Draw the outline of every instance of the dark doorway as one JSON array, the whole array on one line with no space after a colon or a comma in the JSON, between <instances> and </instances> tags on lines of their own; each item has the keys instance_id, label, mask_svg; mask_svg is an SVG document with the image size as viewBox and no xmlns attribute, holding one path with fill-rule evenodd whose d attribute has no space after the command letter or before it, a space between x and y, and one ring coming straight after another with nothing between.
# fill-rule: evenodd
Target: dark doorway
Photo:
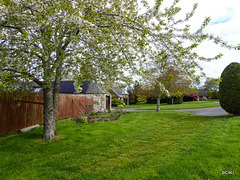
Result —
<instances>
[{"instance_id":1,"label":"dark doorway","mask_svg":"<svg viewBox=\"0 0 240 180\"><path fill-rule=\"evenodd\" d=\"M110 99L111 99L110 96L106 96L106 109L107 111L110 106L110 102L111 104Z\"/></svg>"}]
</instances>

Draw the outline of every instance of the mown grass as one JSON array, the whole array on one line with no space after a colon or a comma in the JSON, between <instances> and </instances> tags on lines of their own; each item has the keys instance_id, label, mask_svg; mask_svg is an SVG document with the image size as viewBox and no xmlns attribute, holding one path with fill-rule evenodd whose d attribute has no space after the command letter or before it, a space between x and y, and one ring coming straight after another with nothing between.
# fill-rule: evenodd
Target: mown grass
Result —
<instances>
[{"instance_id":1,"label":"mown grass","mask_svg":"<svg viewBox=\"0 0 240 180\"><path fill-rule=\"evenodd\" d=\"M217 100L209 100L207 101L194 101L184 102L181 104L176 104L172 105L165 103L161 103L160 105L160 109L165 110L170 110L187 109L193 109L204 108L215 107L219 107L220 105ZM156 104L139 104L137 105L131 105L123 107L124 108L133 108L139 110L156 110L157 106Z\"/></svg>"},{"instance_id":2,"label":"mown grass","mask_svg":"<svg viewBox=\"0 0 240 180\"><path fill-rule=\"evenodd\" d=\"M57 139L49 142L44 142L41 138L42 128L23 134L15 134L5 137L0 137L0 175L1 179L109 179L199 179L240 179L240 155L239 151L240 147L240 117L201 117L193 116L189 113L172 111L163 111L159 113L155 112L136 112L127 114L123 116L117 121L86 124L78 124L72 121L59 121L57 124L58 134ZM235 175L222 175L222 171L234 171Z\"/></svg>"}]
</instances>

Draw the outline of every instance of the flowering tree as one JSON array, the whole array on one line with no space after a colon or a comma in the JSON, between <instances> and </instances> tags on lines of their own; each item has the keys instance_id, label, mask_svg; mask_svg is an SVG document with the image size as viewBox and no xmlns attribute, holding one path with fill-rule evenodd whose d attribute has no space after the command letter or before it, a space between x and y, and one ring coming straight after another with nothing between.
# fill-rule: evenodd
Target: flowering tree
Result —
<instances>
[{"instance_id":1,"label":"flowering tree","mask_svg":"<svg viewBox=\"0 0 240 180\"><path fill-rule=\"evenodd\" d=\"M203 88L204 90L213 91L218 91L219 89L219 85L220 79L218 78L213 78L207 77L204 83Z\"/></svg>"},{"instance_id":2,"label":"flowering tree","mask_svg":"<svg viewBox=\"0 0 240 180\"><path fill-rule=\"evenodd\" d=\"M210 40L217 44L230 49L233 49L237 47L229 45L218 37L212 34L204 33L203 31L210 22L210 18L206 18L196 32L190 32L190 25L187 24L193 15L198 5L194 4L191 12L186 14L185 18L176 20L176 16L182 9L176 5L180 0L175 0L170 8L161 9L162 0L157 2L153 9L149 8L148 17L154 17L154 21L149 24L149 36L146 37L146 41L150 44L142 54L148 60L142 64L143 73L142 74L144 83L148 86L153 86L158 97L157 100L157 111L160 111L160 99L163 94L170 95L167 87L166 86L166 79L167 69L174 67L189 84L191 87L191 82L198 81L200 77L204 76L204 72L197 76L195 73L197 68L202 72L202 68L198 62L216 60L222 57L221 53L213 57L204 57L199 55L195 50L204 40Z\"/></svg>"},{"instance_id":3,"label":"flowering tree","mask_svg":"<svg viewBox=\"0 0 240 180\"><path fill-rule=\"evenodd\" d=\"M93 79L97 82L105 82L110 84L116 80L123 78L124 71L133 66L135 54L142 46L142 40L146 34L144 28L138 27L138 24L143 24L145 20L142 18L138 18L137 4L137 0L129 1L107 0L95 0L76 1L68 0L64 1L58 0L47 1L27 0L10 0L0 2L0 53L1 59L0 70L1 86L6 88L18 81L33 81L43 88L44 94L44 129L43 138L46 140L53 139L56 133L55 123L60 83L61 78L70 74L75 77L76 87L79 87L83 79ZM54 81L54 85L52 88L52 81Z\"/></svg>"},{"instance_id":4,"label":"flowering tree","mask_svg":"<svg viewBox=\"0 0 240 180\"><path fill-rule=\"evenodd\" d=\"M198 46L203 40L210 39L224 46L228 46L219 38L202 32L208 23L210 18L207 18L197 32L193 33L189 33L189 25L181 28L178 25L189 20L197 6L195 4L192 12L186 15L185 20L175 20L174 17L180 10L176 5L179 0L175 0L172 6L162 11L162 0L157 0L154 6L150 7L146 0L140 1L145 9L144 13L140 13L138 7L138 0L83 0L78 1L72 0L67 0L63 1L59 0L44 1L30 0L5 0L0 2L0 79L0 86L6 88L18 81L33 81L43 88L44 96L44 128L43 139L48 140L54 138L56 133L56 119L58 96L61 78L70 74L75 78L76 86L78 88L83 79L92 79L98 82L111 85L115 80L129 80L124 78L124 71L138 72L139 74L146 73L145 68L146 62L160 66L162 72L168 63L180 68L178 69L192 75L193 72L188 70L199 67L196 60L205 60L218 59L221 55L209 59L200 56L192 50ZM190 45L183 47L186 41L191 42ZM54 85L52 88L52 81Z\"/></svg>"}]
</instances>

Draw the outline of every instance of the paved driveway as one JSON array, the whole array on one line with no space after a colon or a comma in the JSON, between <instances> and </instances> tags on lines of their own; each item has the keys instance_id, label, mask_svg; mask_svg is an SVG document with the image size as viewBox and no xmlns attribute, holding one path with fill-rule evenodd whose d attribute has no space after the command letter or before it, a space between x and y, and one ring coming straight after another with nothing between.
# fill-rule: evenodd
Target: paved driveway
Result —
<instances>
[{"instance_id":1,"label":"paved driveway","mask_svg":"<svg viewBox=\"0 0 240 180\"><path fill-rule=\"evenodd\" d=\"M229 114L226 111L220 107L213 107L211 108L192 109L184 109L180 111L185 111L195 113L196 116L225 116Z\"/></svg>"},{"instance_id":2,"label":"paved driveway","mask_svg":"<svg viewBox=\"0 0 240 180\"><path fill-rule=\"evenodd\" d=\"M196 116L225 116L229 114L226 111L220 107L211 107L213 108L208 108L192 109L188 109L176 110L179 111L185 111L193 113L195 113ZM154 110L137 110L133 108L125 108L127 109L122 109L123 111L128 112L133 112L150 111L156 111ZM114 111L116 110L111 110Z\"/></svg>"}]
</instances>

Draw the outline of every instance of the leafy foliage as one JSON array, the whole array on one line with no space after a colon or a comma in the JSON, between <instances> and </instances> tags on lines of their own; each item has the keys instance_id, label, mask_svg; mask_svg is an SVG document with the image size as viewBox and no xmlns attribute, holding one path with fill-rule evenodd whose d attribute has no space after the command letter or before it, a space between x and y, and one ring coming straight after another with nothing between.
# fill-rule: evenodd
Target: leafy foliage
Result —
<instances>
[{"instance_id":1,"label":"leafy foliage","mask_svg":"<svg viewBox=\"0 0 240 180\"><path fill-rule=\"evenodd\" d=\"M191 85L192 85L192 83L191 81L186 79L184 74L179 70L175 67L171 66L166 68L166 72L157 79L159 81L157 82L162 82L162 83L168 92L171 96L178 96L178 95L182 96L183 94L186 95L190 94L190 91L191 93L193 89Z\"/></svg>"},{"instance_id":2,"label":"leafy foliage","mask_svg":"<svg viewBox=\"0 0 240 180\"><path fill-rule=\"evenodd\" d=\"M182 93L178 91L179 92L171 94L171 96L168 100L168 104L182 104L183 100L183 93Z\"/></svg>"},{"instance_id":3,"label":"leafy foliage","mask_svg":"<svg viewBox=\"0 0 240 180\"><path fill-rule=\"evenodd\" d=\"M59 0L47 1L22 1L20 2L11 0L7 3L3 0L1 11L2 17L0 22L1 54L1 65L1 70L2 79L9 80L15 78L28 80L32 80L45 88L50 87L50 81L55 79L57 73L59 77L66 76L70 73L76 80L76 86L79 86L83 79L93 79L97 81L106 81L106 79L113 82L122 77L124 71L129 68L129 65L133 63L132 54L129 48L140 49L136 47L139 43L142 30L138 32L132 31L128 24L132 20L128 17L136 17L137 13L136 1L118 3L118 1L103 0L78 2L68 0L63 2ZM143 20L137 19L135 23L139 23ZM121 45L124 39L124 47ZM128 56L127 60L125 57L126 53Z\"/></svg>"},{"instance_id":4,"label":"leafy foliage","mask_svg":"<svg viewBox=\"0 0 240 180\"><path fill-rule=\"evenodd\" d=\"M128 88L127 93L128 91L129 97L129 104L136 104L134 90L132 88Z\"/></svg>"},{"instance_id":5,"label":"leafy foliage","mask_svg":"<svg viewBox=\"0 0 240 180\"><path fill-rule=\"evenodd\" d=\"M183 101L194 101L198 100L199 97L197 93L193 91L194 92L192 92L188 95L184 95L183 97Z\"/></svg>"},{"instance_id":6,"label":"leafy foliage","mask_svg":"<svg viewBox=\"0 0 240 180\"><path fill-rule=\"evenodd\" d=\"M113 101L112 99L112 106L114 107L125 106L125 104L122 100L118 99L114 99Z\"/></svg>"},{"instance_id":7,"label":"leafy foliage","mask_svg":"<svg viewBox=\"0 0 240 180\"><path fill-rule=\"evenodd\" d=\"M145 95L138 95L137 99L137 103L135 104L143 104L147 103L147 96Z\"/></svg>"},{"instance_id":8,"label":"leafy foliage","mask_svg":"<svg viewBox=\"0 0 240 180\"><path fill-rule=\"evenodd\" d=\"M149 89L144 87L143 85L136 81L134 85L133 84L133 88L128 90L129 94L129 97L131 104L143 104L147 103L147 99L150 95Z\"/></svg>"},{"instance_id":9,"label":"leafy foliage","mask_svg":"<svg viewBox=\"0 0 240 180\"><path fill-rule=\"evenodd\" d=\"M212 91L218 91L219 89L219 83L220 79L216 78L208 78L210 77L206 78L205 82L203 86L203 90Z\"/></svg>"},{"instance_id":10,"label":"leafy foliage","mask_svg":"<svg viewBox=\"0 0 240 180\"><path fill-rule=\"evenodd\" d=\"M92 116L99 114L98 113L94 111L91 111L90 114Z\"/></svg>"},{"instance_id":11,"label":"leafy foliage","mask_svg":"<svg viewBox=\"0 0 240 180\"><path fill-rule=\"evenodd\" d=\"M227 111L229 113L237 115L240 115L240 82L240 64L238 63L231 63L225 68L221 75L221 79L222 79L219 86L219 98L221 107Z\"/></svg>"},{"instance_id":12,"label":"leafy foliage","mask_svg":"<svg viewBox=\"0 0 240 180\"><path fill-rule=\"evenodd\" d=\"M211 99L219 99L219 91L212 91L210 94Z\"/></svg>"},{"instance_id":13,"label":"leafy foliage","mask_svg":"<svg viewBox=\"0 0 240 180\"><path fill-rule=\"evenodd\" d=\"M76 121L78 121L80 123L88 123L88 121L87 117L78 117Z\"/></svg>"}]
</instances>

